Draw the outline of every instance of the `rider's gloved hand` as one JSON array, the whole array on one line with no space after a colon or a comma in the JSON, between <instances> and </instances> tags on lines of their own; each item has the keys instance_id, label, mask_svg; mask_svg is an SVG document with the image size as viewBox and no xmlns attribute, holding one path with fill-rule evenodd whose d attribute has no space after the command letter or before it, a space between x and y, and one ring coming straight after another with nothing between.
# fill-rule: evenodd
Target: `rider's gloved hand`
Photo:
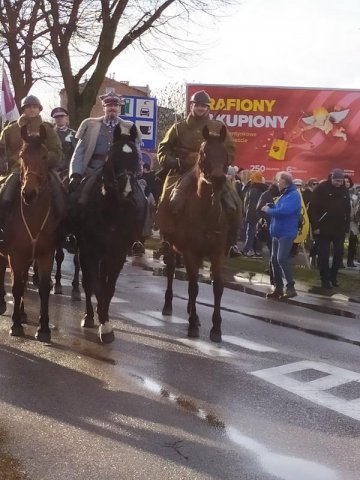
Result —
<instances>
[{"instance_id":1,"label":"rider's gloved hand","mask_svg":"<svg viewBox=\"0 0 360 480\"><path fill-rule=\"evenodd\" d=\"M180 164L179 159L168 155L164 163L165 168L171 170L169 169L174 169L178 170L180 166Z\"/></svg>"},{"instance_id":2,"label":"rider's gloved hand","mask_svg":"<svg viewBox=\"0 0 360 480\"><path fill-rule=\"evenodd\" d=\"M82 175L75 173L71 175L69 184L68 189L69 193L74 193L80 184L82 179Z\"/></svg>"},{"instance_id":3,"label":"rider's gloved hand","mask_svg":"<svg viewBox=\"0 0 360 480\"><path fill-rule=\"evenodd\" d=\"M6 176L8 172L8 168L7 164L0 164L0 176Z\"/></svg>"}]
</instances>

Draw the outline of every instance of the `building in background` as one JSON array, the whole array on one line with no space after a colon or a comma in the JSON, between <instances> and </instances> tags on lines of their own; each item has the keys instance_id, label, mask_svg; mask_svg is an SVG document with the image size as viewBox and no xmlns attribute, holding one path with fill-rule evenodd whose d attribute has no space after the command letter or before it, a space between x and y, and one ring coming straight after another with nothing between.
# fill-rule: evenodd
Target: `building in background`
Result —
<instances>
[{"instance_id":1,"label":"building in background","mask_svg":"<svg viewBox=\"0 0 360 480\"><path fill-rule=\"evenodd\" d=\"M103 82L99 90L97 97L96 103L92 108L90 116L93 117L98 117L103 115L103 108L100 100L99 95L105 94L111 92L115 92L120 95L124 96L149 97L150 95L150 91L149 86L130 86L128 81L119 81L115 80L114 75L111 77L105 77ZM60 104L63 108L67 108L67 95L65 89L60 90Z\"/></svg>"}]
</instances>

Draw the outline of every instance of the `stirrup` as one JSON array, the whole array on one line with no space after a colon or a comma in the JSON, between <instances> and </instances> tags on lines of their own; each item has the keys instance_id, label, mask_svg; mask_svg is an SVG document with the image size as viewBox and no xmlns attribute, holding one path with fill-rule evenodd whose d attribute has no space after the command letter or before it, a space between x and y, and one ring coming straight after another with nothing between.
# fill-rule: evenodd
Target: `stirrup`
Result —
<instances>
[{"instance_id":1,"label":"stirrup","mask_svg":"<svg viewBox=\"0 0 360 480\"><path fill-rule=\"evenodd\" d=\"M158 249L158 254L163 255L168 255L171 251L171 246L169 242L164 240L163 240L160 245Z\"/></svg>"},{"instance_id":2,"label":"stirrup","mask_svg":"<svg viewBox=\"0 0 360 480\"><path fill-rule=\"evenodd\" d=\"M132 256L141 256L141 255L145 254L145 248L143 244L139 241L135 241L137 242L134 242L131 248L132 254Z\"/></svg>"}]
</instances>

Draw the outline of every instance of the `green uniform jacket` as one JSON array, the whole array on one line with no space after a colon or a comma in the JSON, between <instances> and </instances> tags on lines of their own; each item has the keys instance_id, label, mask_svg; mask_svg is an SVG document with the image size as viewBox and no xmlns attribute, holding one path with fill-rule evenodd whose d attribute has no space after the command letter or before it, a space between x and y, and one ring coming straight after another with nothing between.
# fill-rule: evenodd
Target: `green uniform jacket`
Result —
<instances>
[{"instance_id":1,"label":"green uniform jacket","mask_svg":"<svg viewBox=\"0 0 360 480\"><path fill-rule=\"evenodd\" d=\"M204 140L202 135L202 131L205 125L209 128L210 133L219 133L221 128L224 124L217 120L211 119L207 116L201 118L197 118L189 114L185 121L174 124L167 132L164 138L160 143L158 149L158 160L161 167L165 167L167 157L170 156L180 158L181 164L181 170L185 171L192 167L193 163L187 166L184 162L188 153L198 153L201 145ZM230 164L232 164L235 158L236 146L228 130L225 141L228 151Z\"/></svg>"},{"instance_id":2,"label":"green uniform jacket","mask_svg":"<svg viewBox=\"0 0 360 480\"><path fill-rule=\"evenodd\" d=\"M62 151L61 142L57 134L50 123L42 121L41 116L30 118L22 115L18 120L10 124L1 132L0 141L0 150L5 149L5 157L0 156L0 169L7 168L8 173L18 172L20 168L20 159L19 154L23 144L20 130L23 125L27 125L29 132L38 132L40 125L44 126L46 130L46 139L45 144L48 150L48 163L49 169L55 169L61 167L62 157Z\"/></svg>"},{"instance_id":3,"label":"green uniform jacket","mask_svg":"<svg viewBox=\"0 0 360 480\"><path fill-rule=\"evenodd\" d=\"M158 160L161 167L165 170L167 169L166 160L170 157L179 159L180 167L180 171L172 169L168 172L164 183L162 193L158 207L157 218L157 222L160 228L164 232L170 232L173 228L173 217L168 206L171 193L181 176L192 168L198 162L198 154L200 147L204 140L202 133L205 124L211 133L220 133L220 129L224 124L217 120L211 119L207 116L200 118L195 117L190 114L184 121L174 124L167 132L164 138L160 143L158 149ZM235 144L228 130L225 141L228 152L230 165L234 161L236 149Z\"/></svg>"},{"instance_id":4,"label":"green uniform jacket","mask_svg":"<svg viewBox=\"0 0 360 480\"><path fill-rule=\"evenodd\" d=\"M189 114L184 121L174 124L167 132L164 138L160 143L158 149L158 160L161 167L166 169L166 161L168 157L172 157L179 158L181 172L174 170L170 170L164 184L162 197L168 197L177 180L183 174L194 166L198 159L197 155L188 155L191 153L198 153L201 145L204 140L202 133L205 124L211 133L219 133L221 128L224 124L217 120L211 119L207 116L201 118L197 118ZM224 141L228 151L230 164L232 164L235 158L236 146L228 130Z\"/></svg>"}]
</instances>

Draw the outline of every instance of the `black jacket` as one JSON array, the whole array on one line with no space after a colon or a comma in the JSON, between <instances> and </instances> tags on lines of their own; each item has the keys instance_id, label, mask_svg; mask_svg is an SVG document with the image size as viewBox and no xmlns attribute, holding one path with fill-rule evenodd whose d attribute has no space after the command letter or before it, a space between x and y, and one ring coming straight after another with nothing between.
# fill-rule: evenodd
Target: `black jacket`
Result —
<instances>
[{"instance_id":1,"label":"black jacket","mask_svg":"<svg viewBox=\"0 0 360 480\"><path fill-rule=\"evenodd\" d=\"M320 229L320 235L330 237L343 237L349 231L350 225L350 199L348 191L344 186L336 187L332 185L331 180L324 181L314 190L308 212L312 228L314 230Z\"/></svg>"},{"instance_id":2,"label":"black jacket","mask_svg":"<svg viewBox=\"0 0 360 480\"><path fill-rule=\"evenodd\" d=\"M267 190L267 185L262 183L252 183L246 193L244 203L245 217L245 221L251 223L256 223L260 217L256 209L260 197L263 192Z\"/></svg>"}]
</instances>

